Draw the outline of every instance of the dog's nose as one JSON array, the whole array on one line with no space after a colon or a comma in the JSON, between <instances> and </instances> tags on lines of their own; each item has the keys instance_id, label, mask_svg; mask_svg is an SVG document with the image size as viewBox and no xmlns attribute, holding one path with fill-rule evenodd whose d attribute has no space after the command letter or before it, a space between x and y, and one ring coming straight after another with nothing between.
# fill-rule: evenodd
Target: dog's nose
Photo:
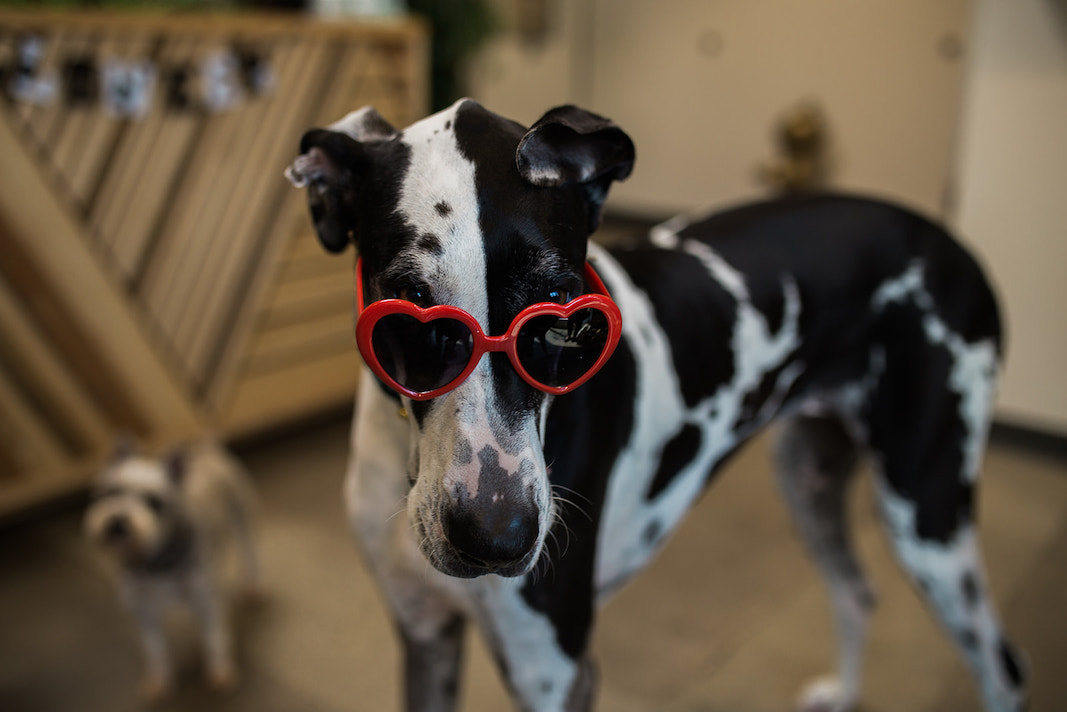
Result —
<instances>
[{"instance_id":1,"label":"dog's nose","mask_svg":"<svg viewBox=\"0 0 1067 712\"><path fill-rule=\"evenodd\" d=\"M129 526L125 519L121 517L117 517L110 520L104 530L104 537L106 541L113 542L120 542L126 539L129 533Z\"/></svg>"},{"instance_id":2,"label":"dog's nose","mask_svg":"<svg viewBox=\"0 0 1067 712\"><path fill-rule=\"evenodd\" d=\"M472 506L468 504L457 504L445 516L442 523L446 537L458 554L468 565L492 571L520 563L536 545L538 533L538 520L535 508L498 502L487 506Z\"/></svg>"}]
</instances>

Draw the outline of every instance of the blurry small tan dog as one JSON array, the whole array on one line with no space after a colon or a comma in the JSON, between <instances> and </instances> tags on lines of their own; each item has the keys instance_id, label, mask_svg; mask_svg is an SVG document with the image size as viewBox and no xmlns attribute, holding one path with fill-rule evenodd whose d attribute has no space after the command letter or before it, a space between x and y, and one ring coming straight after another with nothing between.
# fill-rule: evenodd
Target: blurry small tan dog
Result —
<instances>
[{"instance_id":1,"label":"blurry small tan dog","mask_svg":"<svg viewBox=\"0 0 1067 712\"><path fill-rule=\"evenodd\" d=\"M223 581L224 555L230 542L238 545L241 582L251 593L257 583L257 559L252 528L252 486L241 465L217 443L207 440L177 449L161 459L136 455L129 444L120 444L114 458L96 478L92 501L85 515L85 529L91 541L99 545L117 563L119 593L137 625L147 661L142 692L152 701L166 696L174 687L175 669L165 629L166 615L173 605L187 605L199 625L207 680L214 687L228 689L237 683L227 591Z\"/></svg>"}]
</instances>

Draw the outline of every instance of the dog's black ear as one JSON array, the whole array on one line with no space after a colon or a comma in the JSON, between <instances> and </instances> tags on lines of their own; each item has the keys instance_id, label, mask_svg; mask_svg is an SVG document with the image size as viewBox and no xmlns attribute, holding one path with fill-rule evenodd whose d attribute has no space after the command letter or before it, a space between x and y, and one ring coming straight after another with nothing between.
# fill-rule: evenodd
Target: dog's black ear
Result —
<instances>
[{"instance_id":1,"label":"dog's black ear","mask_svg":"<svg viewBox=\"0 0 1067 712\"><path fill-rule=\"evenodd\" d=\"M522 139L517 149L516 164L521 175L528 182L536 186L551 187L578 184L584 188L590 203L590 233L598 226L602 206L612 181L625 179L630 175L635 158L635 149L632 141L624 131L608 119L571 105L551 109L534 124Z\"/></svg>"},{"instance_id":2,"label":"dog's black ear","mask_svg":"<svg viewBox=\"0 0 1067 712\"><path fill-rule=\"evenodd\" d=\"M169 479L175 486L180 487L184 480L188 470L189 458L189 449L185 446L179 446L167 453L163 460L164 469Z\"/></svg>"},{"instance_id":3,"label":"dog's black ear","mask_svg":"<svg viewBox=\"0 0 1067 712\"><path fill-rule=\"evenodd\" d=\"M369 170L369 165L364 148L364 142L388 140L397 134L396 130L370 106L358 111L353 112L326 129L312 129L304 134L300 143L300 154L286 170L285 175L295 187L307 187L307 197L313 223L321 243L328 252L341 253L353 239L360 190Z\"/></svg>"},{"instance_id":4,"label":"dog's black ear","mask_svg":"<svg viewBox=\"0 0 1067 712\"><path fill-rule=\"evenodd\" d=\"M130 433L124 431L117 434L112 447L112 451L108 460L110 464L116 464L125 460L133 456L137 450L137 442Z\"/></svg>"}]
</instances>

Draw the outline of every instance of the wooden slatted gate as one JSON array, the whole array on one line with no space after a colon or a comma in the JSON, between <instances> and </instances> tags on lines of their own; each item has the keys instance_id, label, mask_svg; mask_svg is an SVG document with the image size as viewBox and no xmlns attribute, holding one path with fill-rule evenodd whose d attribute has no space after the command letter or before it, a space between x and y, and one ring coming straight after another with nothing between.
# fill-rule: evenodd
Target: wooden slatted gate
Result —
<instances>
[{"instance_id":1,"label":"wooden slatted gate","mask_svg":"<svg viewBox=\"0 0 1067 712\"><path fill-rule=\"evenodd\" d=\"M296 16L113 15L0 11L0 346L0 517L81 486L106 454L117 429L134 433L158 448L208 429L229 436L254 431L351 400L357 371L351 324L351 258L330 258L315 243L301 195L281 177L303 130L370 103L396 125L405 125L426 112L426 33L421 23L406 19L377 22L323 22ZM133 91L146 87L135 110L128 107Z\"/></svg>"}]
</instances>

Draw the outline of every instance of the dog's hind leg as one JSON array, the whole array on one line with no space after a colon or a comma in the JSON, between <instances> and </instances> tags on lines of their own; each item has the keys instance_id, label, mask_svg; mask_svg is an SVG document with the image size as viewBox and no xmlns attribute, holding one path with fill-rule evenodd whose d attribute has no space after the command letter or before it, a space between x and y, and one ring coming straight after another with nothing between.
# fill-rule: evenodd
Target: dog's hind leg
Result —
<instances>
[{"instance_id":1,"label":"dog's hind leg","mask_svg":"<svg viewBox=\"0 0 1067 712\"><path fill-rule=\"evenodd\" d=\"M785 424L777 442L776 457L780 484L800 534L822 572L828 586L839 639L839 662L836 676L818 679L808 686L800 698L799 708L805 712L843 712L854 707L859 694L862 662L870 611L873 606L873 595L854 554L849 535L846 495L855 470L857 451L855 443L838 418L831 416L801 416L793 418Z\"/></svg>"},{"instance_id":2,"label":"dog's hind leg","mask_svg":"<svg viewBox=\"0 0 1067 712\"><path fill-rule=\"evenodd\" d=\"M891 540L899 560L937 617L947 630L966 659L980 686L986 709L990 712L1019 712L1025 708L1024 668L1018 654L1004 636L987 586L975 526L971 521L964 522L943 542L921 536L922 526L918 524L923 507L896 493L886 481L880 480L878 490L880 502ZM953 495L964 501L970 501L972 494L969 487Z\"/></svg>"},{"instance_id":3,"label":"dog's hind leg","mask_svg":"<svg viewBox=\"0 0 1067 712\"><path fill-rule=\"evenodd\" d=\"M867 438L873 452L878 485L876 492L897 558L967 661L978 683L987 712L1018 712L1025 707L1024 667L1002 631L986 581L975 521L977 485L989 422L998 367L996 351L989 339L968 341L931 315L909 322L906 307L897 312L903 316L887 323L898 338L886 344L882 372L866 403ZM914 330L913 338L905 339L909 328Z\"/></svg>"}]
</instances>

